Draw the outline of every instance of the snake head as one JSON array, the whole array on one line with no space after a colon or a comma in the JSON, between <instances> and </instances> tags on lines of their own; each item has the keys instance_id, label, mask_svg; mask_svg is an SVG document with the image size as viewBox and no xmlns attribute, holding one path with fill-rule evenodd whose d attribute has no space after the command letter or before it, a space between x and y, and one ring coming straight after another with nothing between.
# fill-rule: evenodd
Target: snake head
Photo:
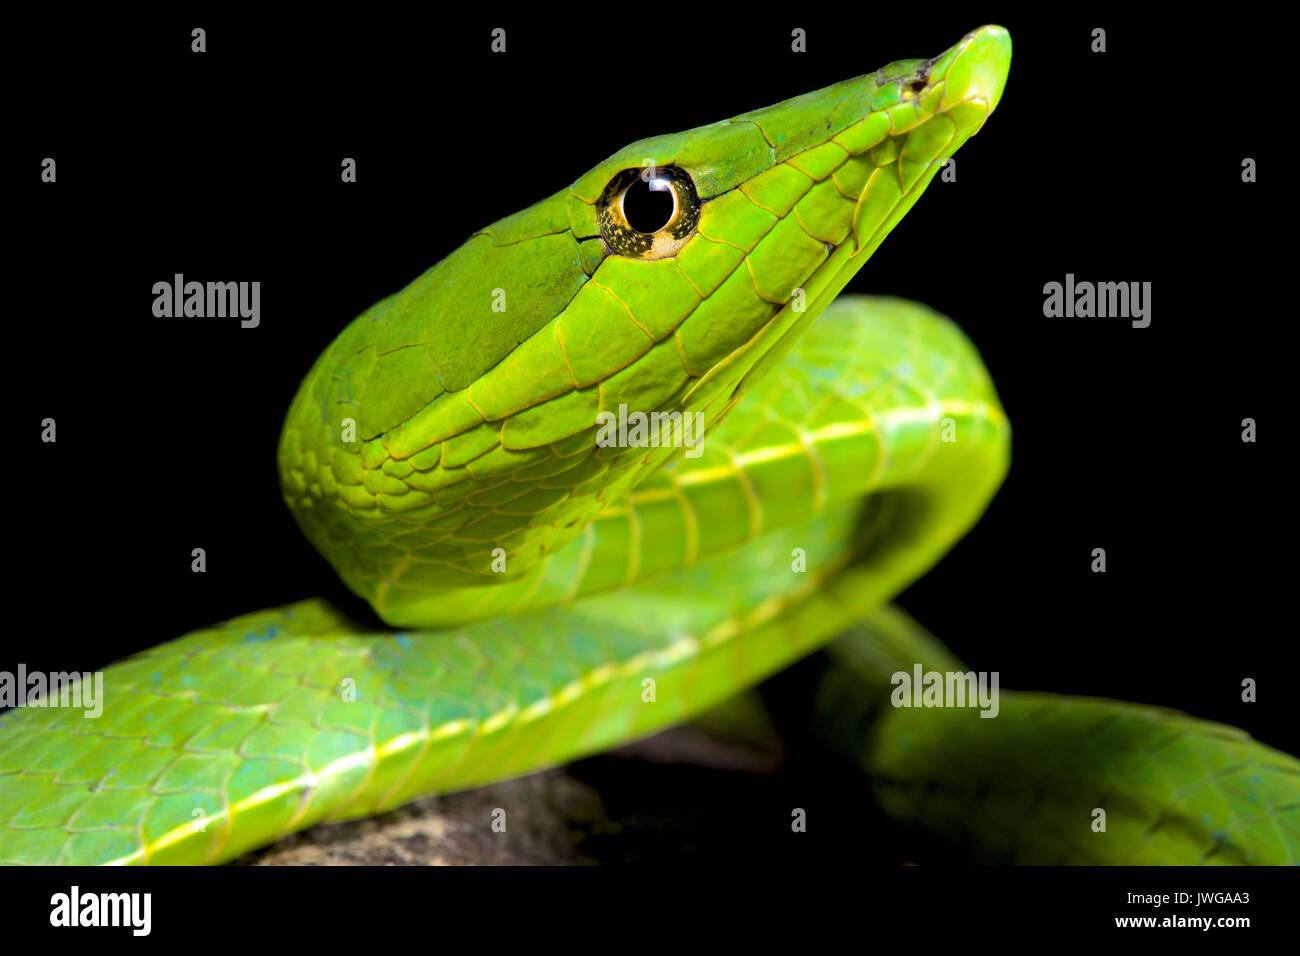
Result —
<instances>
[{"instance_id":1,"label":"snake head","mask_svg":"<svg viewBox=\"0 0 1300 956\"><path fill-rule=\"evenodd\" d=\"M635 141L575 181L567 211L575 236L602 236L606 253L640 259L696 258L684 249L693 233L752 252L793 211L807 237L835 247L851 236L858 251L868 248L902 200L920 193L937 167L981 127L1002 96L1010 61L1010 36L1001 26L985 26L969 33L950 49L932 58L896 61L870 73L702 128ZM629 198L642 200L644 225L631 227L623 213ZM650 203L657 195L683 201ZM683 220L697 228L682 231Z\"/></svg>"},{"instance_id":2,"label":"snake head","mask_svg":"<svg viewBox=\"0 0 1300 956\"><path fill-rule=\"evenodd\" d=\"M406 626L434 623L448 587L474 587L526 575L575 538L600 510L617 506L640 481L683 451L671 445L610 446L600 440L602 416L679 414L713 427L786 351L910 208L947 158L979 128L1000 99L1009 63L1011 41L1003 28L987 25L932 59L899 61L854 79L700 128L634 142L581 176L569 188L485 228L406 288L358 317L317 362L294 400L281 438L280 469L285 499L314 544L390 624Z\"/></svg>"}]
</instances>

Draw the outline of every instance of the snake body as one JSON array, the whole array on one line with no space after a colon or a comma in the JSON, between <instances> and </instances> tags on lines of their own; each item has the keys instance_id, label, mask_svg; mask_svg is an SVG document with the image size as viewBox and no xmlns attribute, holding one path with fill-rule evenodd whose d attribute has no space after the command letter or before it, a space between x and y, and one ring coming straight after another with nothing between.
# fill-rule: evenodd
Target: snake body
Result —
<instances>
[{"instance_id":1,"label":"snake body","mask_svg":"<svg viewBox=\"0 0 1300 956\"><path fill-rule=\"evenodd\" d=\"M692 718L850 629L818 702L850 751L878 781L890 812L963 839L1016 812L1016 774L969 774L944 777L956 753L979 755L987 722L947 710L879 715L880 675L936 654L925 636L881 608L976 523L1009 467L1010 427L977 351L949 319L904 300L835 297L1002 97L1011 52L1006 31L985 26L932 60L911 60L717 124L633 143L549 198L484 229L406 288L357 317L311 368L288 412L278 450L282 493L309 539L395 632L370 632L318 600L249 614L151 649L106 670L104 716L88 721L76 709L22 708L0 719L0 861L11 863L219 863L318 822L370 815L425 794L463 789L576 758ZM1169 860L1198 855L1242 860L1296 858L1295 815L1277 811L1295 786L1296 762L1235 732L1232 743L1268 781L1222 802L1229 816L1168 827L1181 841L1148 840ZM1089 817L1051 800L1050 833L1021 841L1013 859L1117 859L1120 839L1087 842ZM679 442L602 441L600 414L629 410L703 423L701 454ZM1124 798L1124 820L1169 808L1169 794L1141 781ZM1048 697L1011 707L1017 728L1085 705ZM664 223L642 229L633 198L670 198ZM1028 761L1054 744L1011 735L1008 751ZM1195 754L1204 725L1173 714ZM1044 773L1043 793L1067 791L1070 780ZM1239 802L1272 801L1244 825Z\"/></svg>"}]
</instances>

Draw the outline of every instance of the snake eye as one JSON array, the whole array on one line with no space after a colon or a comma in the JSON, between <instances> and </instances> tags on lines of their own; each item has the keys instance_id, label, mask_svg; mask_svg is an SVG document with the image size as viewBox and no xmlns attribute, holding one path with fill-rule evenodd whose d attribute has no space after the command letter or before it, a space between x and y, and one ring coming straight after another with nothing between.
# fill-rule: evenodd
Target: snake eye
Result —
<instances>
[{"instance_id":1,"label":"snake eye","mask_svg":"<svg viewBox=\"0 0 1300 956\"><path fill-rule=\"evenodd\" d=\"M647 167L623 170L614 176L604 190L598 203L598 212L601 235L611 251L630 258L657 259L673 256L694 233L700 217L700 202L690 175L680 167Z\"/></svg>"}]
</instances>

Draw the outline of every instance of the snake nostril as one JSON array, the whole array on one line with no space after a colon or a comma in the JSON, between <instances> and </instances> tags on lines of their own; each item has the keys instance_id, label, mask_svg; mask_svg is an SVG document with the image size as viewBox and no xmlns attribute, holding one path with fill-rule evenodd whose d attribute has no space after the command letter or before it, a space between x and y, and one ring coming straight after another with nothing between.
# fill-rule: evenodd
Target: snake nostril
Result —
<instances>
[{"instance_id":1,"label":"snake nostril","mask_svg":"<svg viewBox=\"0 0 1300 956\"><path fill-rule=\"evenodd\" d=\"M914 80L910 83L910 89L914 92L921 92L927 84L929 78L921 77Z\"/></svg>"}]
</instances>

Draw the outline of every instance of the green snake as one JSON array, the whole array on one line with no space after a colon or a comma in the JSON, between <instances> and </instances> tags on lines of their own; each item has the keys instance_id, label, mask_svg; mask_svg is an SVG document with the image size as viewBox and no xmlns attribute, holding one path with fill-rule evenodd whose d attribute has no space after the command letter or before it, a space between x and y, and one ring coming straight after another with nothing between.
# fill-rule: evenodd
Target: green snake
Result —
<instances>
[{"instance_id":1,"label":"green snake","mask_svg":"<svg viewBox=\"0 0 1300 956\"><path fill-rule=\"evenodd\" d=\"M486 227L403 290L358 316L316 361L290 406L277 452L283 496L310 541L395 632L368 632L320 600L265 610L192 633L107 668L102 717L71 708L19 707L0 718L0 863L220 863L316 823L376 814L422 795L464 789L568 761L693 718L839 636L815 704L829 733L870 776L885 812L991 860L1037 862L1295 862L1300 855L1300 764L1238 731L1155 708L1054 695L1003 693L996 720L963 708L888 708L891 673L964 668L888 601L935 563L979 518L1009 469L1010 427L978 352L953 323L917 303L838 295L956 150L985 123L1004 92L1012 48L1006 30L989 25L932 59L899 61L866 75L708 126L633 143L539 203ZM607 418L640 414L664 428L611 430Z\"/></svg>"}]
</instances>

